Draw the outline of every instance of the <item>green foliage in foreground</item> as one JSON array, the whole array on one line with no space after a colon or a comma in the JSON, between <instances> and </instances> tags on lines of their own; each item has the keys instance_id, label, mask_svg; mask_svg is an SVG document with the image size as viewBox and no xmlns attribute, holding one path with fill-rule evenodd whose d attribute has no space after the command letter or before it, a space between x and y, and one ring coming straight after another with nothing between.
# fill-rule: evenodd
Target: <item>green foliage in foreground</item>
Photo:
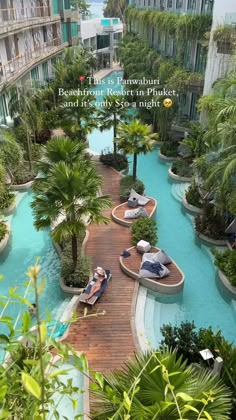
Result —
<instances>
[{"instance_id":1,"label":"green foliage in foreground","mask_svg":"<svg viewBox=\"0 0 236 420\"><path fill-rule=\"evenodd\" d=\"M60 362L69 362L74 366L74 370L80 372L90 380L91 391L95 394L95 403L96 409L91 418L96 419L126 420L137 419L187 419L225 420L230 419L231 403L231 393L218 377L213 376L210 371L190 366L179 357L176 352L166 349L156 352L149 352L145 354L138 354L121 369L104 376L101 373L90 371L84 354L80 355L67 343L56 342L48 331L46 321L40 319L39 310L39 296L45 285L45 281L39 281L40 273L40 266L36 265L29 268L27 275L29 279L24 297L20 296L15 289L10 289L7 296L1 296L0 301L2 309L0 316L1 325L5 327L1 336L1 347L7 354L0 369L0 411L2 419L32 419L37 420L60 419L59 406L61 399L65 396L69 399L75 412L73 419L80 419L83 413L78 405L78 394L85 391L74 386L72 380L63 378L69 371L60 367ZM27 299L27 288L33 287L35 293L36 313L36 327L32 329L32 320L28 311L21 313L18 319L19 326L13 318L4 315L9 304L20 303L28 307L32 306ZM104 315L105 311L89 314L85 311L84 316L93 316ZM51 355L56 353L61 359L57 362ZM68 322L80 321L75 315Z\"/></svg>"},{"instance_id":2,"label":"green foliage in foreground","mask_svg":"<svg viewBox=\"0 0 236 420\"><path fill-rule=\"evenodd\" d=\"M210 371L186 366L186 363L174 353L167 349L160 352L149 352L145 354L136 354L135 358L126 363L122 369L106 375L104 379L99 381L99 385L94 390L96 401L96 410L92 419L105 420L110 419L115 420L134 419L149 420L158 419L169 420L192 419L225 420L230 418L231 403L230 398L230 392L217 377L213 376Z\"/></svg>"},{"instance_id":3,"label":"green foliage in foreground","mask_svg":"<svg viewBox=\"0 0 236 420\"><path fill-rule=\"evenodd\" d=\"M207 328L201 328L197 330L194 322L182 322L180 326L174 326L170 324L162 325L161 332L163 336L162 346L176 349L178 357L183 356L188 362L188 364L195 363L203 363L205 366L199 353L202 349L209 348L215 358L219 356L223 359L223 367L221 375L224 382L232 391L232 401L233 405L231 417L232 419L236 418L236 347L230 343L222 336L221 331L214 332L211 327Z\"/></svg>"},{"instance_id":4,"label":"green foliage in foreground","mask_svg":"<svg viewBox=\"0 0 236 420\"><path fill-rule=\"evenodd\" d=\"M144 217L137 220L133 223L131 227L132 245L137 245L137 244L140 240L144 240L150 243L151 245L155 246L157 242L157 226L155 221L154 220L147 217Z\"/></svg>"}]
</instances>

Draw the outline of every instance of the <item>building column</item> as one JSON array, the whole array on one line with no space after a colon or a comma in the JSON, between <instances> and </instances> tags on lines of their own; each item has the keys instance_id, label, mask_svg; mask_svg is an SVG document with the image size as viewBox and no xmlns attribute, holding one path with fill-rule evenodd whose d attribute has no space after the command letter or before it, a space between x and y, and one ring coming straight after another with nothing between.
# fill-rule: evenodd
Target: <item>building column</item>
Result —
<instances>
[{"instance_id":1,"label":"building column","mask_svg":"<svg viewBox=\"0 0 236 420\"><path fill-rule=\"evenodd\" d=\"M110 59L110 68L113 68L113 64L114 50L114 45L113 32L110 32L110 45L109 49Z\"/></svg>"}]
</instances>

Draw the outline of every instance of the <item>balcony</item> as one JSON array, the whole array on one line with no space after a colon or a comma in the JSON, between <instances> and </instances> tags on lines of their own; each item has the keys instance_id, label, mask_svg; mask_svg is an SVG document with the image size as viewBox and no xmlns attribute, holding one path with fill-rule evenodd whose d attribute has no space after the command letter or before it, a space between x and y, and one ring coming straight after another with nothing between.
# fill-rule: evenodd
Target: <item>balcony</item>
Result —
<instances>
[{"instance_id":1,"label":"balcony","mask_svg":"<svg viewBox=\"0 0 236 420\"><path fill-rule=\"evenodd\" d=\"M62 42L61 38L56 38L46 42L38 47L17 56L12 59L5 64L0 65L0 90L4 84L13 82L24 75L27 72L34 66L45 60L50 57L57 54L61 51L67 46L68 46L68 42Z\"/></svg>"},{"instance_id":2,"label":"balcony","mask_svg":"<svg viewBox=\"0 0 236 420\"><path fill-rule=\"evenodd\" d=\"M0 36L18 31L33 26L38 25L55 22L60 20L60 14L52 14L51 7L36 7L34 8L29 8L15 9L17 8L0 9Z\"/></svg>"}]
</instances>

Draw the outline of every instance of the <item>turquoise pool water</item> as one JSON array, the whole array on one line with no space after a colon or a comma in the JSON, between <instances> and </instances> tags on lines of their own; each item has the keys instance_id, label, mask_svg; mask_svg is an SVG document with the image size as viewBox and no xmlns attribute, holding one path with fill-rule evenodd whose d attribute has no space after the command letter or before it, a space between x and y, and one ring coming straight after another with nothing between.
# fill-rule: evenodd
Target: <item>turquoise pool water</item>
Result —
<instances>
[{"instance_id":1,"label":"turquoise pool water","mask_svg":"<svg viewBox=\"0 0 236 420\"><path fill-rule=\"evenodd\" d=\"M94 151L99 153L103 150L108 149L113 150L113 130L107 130L102 132L96 128L88 137L89 141L90 148ZM96 102L102 102L103 98L107 95L107 88L112 89L113 93L116 92L123 92L123 86L121 83L117 83L117 78L122 77L123 72L119 71L114 71L109 75L103 78L104 84L95 86L92 91L102 92L96 96Z\"/></svg>"},{"instance_id":2,"label":"turquoise pool water","mask_svg":"<svg viewBox=\"0 0 236 420\"><path fill-rule=\"evenodd\" d=\"M66 418L69 419L73 419L80 414L84 412L84 393L81 392L85 391L84 389L84 376L78 369L73 366L73 359L69 360L70 361L62 363L58 362L56 364L57 367L53 369L53 371L58 369L63 370L69 370L65 375L61 375L59 379L65 384L67 384L68 380L72 380L72 386L79 388L80 392L76 392L70 396L71 398L76 400L78 404L76 409L73 408L71 401L69 397L65 395L61 399L61 394L57 393L53 395L54 402L57 406L57 409L60 414L60 419ZM52 412L46 419L51 420L56 419ZM81 415L80 419L83 420L85 416Z\"/></svg>"},{"instance_id":3,"label":"turquoise pool water","mask_svg":"<svg viewBox=\"0 0 236 420\"><path fill-rule=\"evenodd\" d=\"M145 313L145 326L147 337L154 347L161 339L160 326L167 323L179 324L183 321L194 321L198 328L211 326L216 331L220 329L228 340L236 342L236 302L220 283L212 259L210 248L204 245L195 237L192 218L182 208L181 203L178 199L183 191L182 184L172 183L168 178L168 169L169 165L160 161L157 156L157 149L146 156L140 156L138 160L138 175L145 183L147 194L156 198L158 202L157 218L158 228L158 246L165 250L176 262L185 274L185 283L183 292L177 296L172 297L156 295L148 291Z\"/></svg>"},{"instance_id":4,"label":"turquoise pool water","mask_svg":"<svg viewBox=\"0 0 236 420\"><path fill-rule=\"evenodd\" d=\"M216 331L220 329L228 340L236 342L236 302L220 283L212 259L210 249L195 238L192 218L181 208L181 197L187 185L172 183L168 178L168 169L169 165L160 161L157 156L157 149L150 154L138 156L138 177L144 181L147 194L157 199L158 203L157 217L158 229L158 246L164 249L176 262L185 274L185 284L183 292L177 296L172 297L156 295L148 291L145 312L145 328L148 339L154 347L161 339L160 326L166 323L179 324L183 321L194 321L197 327L206 327L211 326ZM104 133L96 130L90 138L90 148L98 153L106 147L112 148L112 131ZM112 74L105 79L111 78L116 80L118 74ZM117 88L122 90L122 84Z\"/></svg>"},{"instance_id":5,"label":"turquoise pool water","mask_svg":"<svg viewBox=\"0 0 236 420\"><path fill-rule=\"evenodd\" d=\"M50 237L49 231L43 231L37 232L33 224L33 217L30 205L32 198L32 192L19 193L17 199L19 202L17 209L11 219L11 240L10 244L0 256L0 273L4 276L4 280L0 282L0 295L5 295L7 290L11 287L17 286L17 292L24 296L26 289L26 282L27 278L25 274L27 272L30 265L34 265L37 257L40 257L40 265L42 266L41 277L46 279L46 283L44 291L40 296L40 304L41 316L46 317L48 310L52 313L53 318L57 316L64 303L64 298L61 293L59 285L60 267L60 262L56 251ZM14 303L7 307L6 314L16 319L20 310L26 310L22 305ZM31 302L35 302L34 294L31 287L28 292L27 297Z\"/></svg>"}]
</instances>

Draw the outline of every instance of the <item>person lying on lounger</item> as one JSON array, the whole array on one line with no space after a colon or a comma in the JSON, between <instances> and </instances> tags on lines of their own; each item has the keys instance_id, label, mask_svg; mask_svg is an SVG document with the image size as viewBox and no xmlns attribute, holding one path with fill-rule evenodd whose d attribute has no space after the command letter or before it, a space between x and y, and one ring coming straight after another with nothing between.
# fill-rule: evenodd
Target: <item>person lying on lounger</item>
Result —
<instances>
[{"instance_id":1,"label":"person lying on lounger","mask_svg":"<svg viewBox=\"0 0 236 420\"><path fill-rule=\"evenodd\" d=\"M105 270L101 267L97 267L95 270L94 275L94 279L96 279L96 281L92 287L88 296L86 299L87 302L92 296L93 296L101 289L103 281L106 279L106 274Z\"/></svg>"}]
</instances>

